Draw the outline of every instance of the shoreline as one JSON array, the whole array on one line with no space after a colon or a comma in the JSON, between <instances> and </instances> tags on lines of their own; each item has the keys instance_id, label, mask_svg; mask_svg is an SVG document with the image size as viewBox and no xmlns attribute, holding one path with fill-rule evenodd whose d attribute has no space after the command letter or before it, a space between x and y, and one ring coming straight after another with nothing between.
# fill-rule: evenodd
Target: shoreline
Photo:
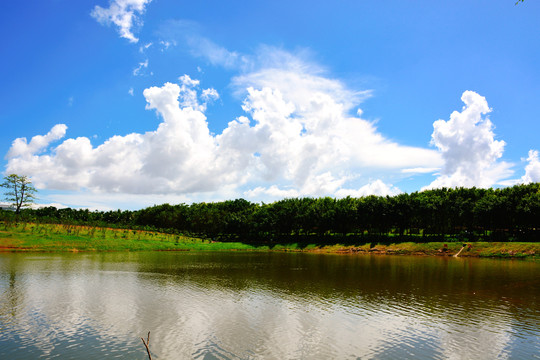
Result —
<instances>
[{"instance_id":1,"label":"shoreline","mask_svg":"<svg viewBox=\"0 0 540 360\"><path fill-rule=\"evenodd\" d=\"M305 249L285 248L276 251L319 253L347 255L367 255L394 256L398 255L417 256L453 257L466 258L495 258L518 259L540 259L540 243L534 242L479 242L457 243L440 242L422 243L415 243L409 242L405 243L396 243L387 245L383 244L355 246L329 245L318 248Z\"/></svg>"},{"instance_id":2,"label":"shoreline","mask_svg":"<svg viewBox=\"0 0 540 360\"><path fill-rule=\"evenodd\" d=\"M289 244L275 244L253 245L237 242L219 242L186 236L149 231L103 228L84 226L22 223L12 226L0 226L0 253L25 252L73 253L80 252L121 252L144 251L247 251L270 252L295 252L348 255L403 255L451 257L457 254L461 257L528 259L540 259L540 242L429 242L425 243L407 242L389 243L392 239L388 237L388 243L369 243L353 245L336 244L332 245L311 244L307 245Z\"/></svg>"},{"instance_id":3,"label":"shoreline","mask_svg":"<svg viewBox=\"0 0 540 360\"><path fill-rule=\"evenodd\" d=\"M177 248L119 248L111 247L107 249L85 248L70 247L61 249L53 246L0 246L0 254L5 253L97 253L120 252L143 252L147 251L156 252L264 252L268 253L277 252L319 254L354 256L405 256L471 258L527 259L540 260L540 243L477 243L473 242L471 250L462 252L456 256L463 247L459 247L457 251L443 251L445 243L401 243L386 245L378 244L371 248L367 249L372 244L367 244L360 246L347 246L335 245L307 248L298 248L296 244L284 245L278 244L273 247L257 247L240 243L242 246L234 246L238 243L214 243L218 245L229 244L232 246L211 246L196 246L192 248L185 246ZM431 247L441 245L441 249L434 249ZM526 248L521 250L517 247Z\"/></svg>"}]
</instances>

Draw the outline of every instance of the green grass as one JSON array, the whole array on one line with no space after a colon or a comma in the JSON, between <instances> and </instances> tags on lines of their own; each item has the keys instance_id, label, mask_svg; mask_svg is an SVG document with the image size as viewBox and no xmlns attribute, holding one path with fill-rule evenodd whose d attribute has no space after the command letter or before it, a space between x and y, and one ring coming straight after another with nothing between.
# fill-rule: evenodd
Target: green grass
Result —
<instances>
[{"instance_id":1,"label":"green grass","mask_svg":"<svg viewBox=\"0 0 540 360\"><path fill-rule=\"evenodd\" d=\"M451 256L457 254L465 243L468 245L459 255L461 257L487 257L510 258L540 258L540 243L536 242L435 242L423 243L406 242L404 243L394 243L389 245L379 244L365 244L361 246L349 246L335 245L322 247L317 250L321 252L360 253L407 255L422 255Z\"/></svg>"},{"instance_id":2,"label":"green grass","mask_svg":"<svg viewBox=\"0 0 540 360\"><path fill-rule=\"evenodd\" d=\"M206 251L245 250L255 250L255 247L241 243L223 243L185 236L155 232L90 227L85 226L39 224L25 223L9 224L0 224L0 250L7 251L40 251L63 252L70 251L74 252L81 251L141 251L146 250L179 251L195 250Z\"/></svg>"},{"instance_id":3,"label":"green grass","mask_svg":"<svg viewBox=\"0 0 540 360\"><path fill-rule=\"evenodd\" d=\"M0 223L0 251L34 251L57 252L100 251L259 251L277 251L358 254L426 255L451 256L459 252L464 242L439 242L419 243L411 242L387 244L364 244L356 246L338 244L321 246L313 244L305 246L300 246L296 243L290 244L278 244L271 246L254 246L238 242L216 242L192 237L148 231L102 228L86 226L39 224L27 223ZM540 243L528 242L467 242L472 246L467 248L459 255L463 257L535 258L540 258Z\"/></svg>"},{"instance_id":4,"label":"green grass","mask_svg":"<svg viewBox=\"0 0 540 360\"><path fill-rule=\"evenodd\" d=\"M356 246L338 244L321 246L312 244L300 248L298 244L280 245L273 246L270 250L279 251L308 252L350 254L368 254L391 255L417 255L440 256L452 256L458 253L464 243L468 245L459 255L461 257L487 257L510 258L533 258L540 259L540 243L529 242L433 242L425 243L406 242L402 243L383 244L377 243L369 243Z\"/></svg>"}]
</instances>

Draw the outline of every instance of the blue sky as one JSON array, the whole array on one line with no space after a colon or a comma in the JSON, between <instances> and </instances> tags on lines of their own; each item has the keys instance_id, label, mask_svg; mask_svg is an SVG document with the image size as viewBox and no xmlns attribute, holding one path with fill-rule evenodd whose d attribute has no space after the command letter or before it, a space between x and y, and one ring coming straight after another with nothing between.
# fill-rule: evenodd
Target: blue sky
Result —
<instances>
[{"instance_id":1,"label":"blue sky","mask_svg":"<svg viewBox=\"0 0 540 360\"><path fill-rule=\"evenodd\" d=\"M515 5L513 1L463 1L441 2L415 1L262 1L94 0L25 0L0 4L0 29L3 35L3 55L0 59L0 149L3 172L28 175L39 190L39 203L103 209L134 209L166 202L214 201L241 197L254 201L269 201L292 196L342 196L385 195L444 186L497 187L540 180L538 101L540 97L540 3L531 0Z\"/></svg>"}]
</instances>

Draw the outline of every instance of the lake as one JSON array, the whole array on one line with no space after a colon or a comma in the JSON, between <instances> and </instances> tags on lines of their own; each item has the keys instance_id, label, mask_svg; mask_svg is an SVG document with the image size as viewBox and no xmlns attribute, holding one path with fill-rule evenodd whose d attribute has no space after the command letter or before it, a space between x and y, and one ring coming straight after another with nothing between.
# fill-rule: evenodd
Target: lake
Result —
<instances>
[{"instance_id":1,"label":"lake","mask_svg":"<svg viewBox=\"0 0 540 360\"><path fill-rule=\"evenodd\" d=\"M540 263L536 261L389 256L308 254L302 253L236 253L154 252L150 253L122 253L28 254L0 253L0 359L148 359L141 339L150 331L150 348L154 359L504 359L540 359Z\"/></svg>"}]
</instances>

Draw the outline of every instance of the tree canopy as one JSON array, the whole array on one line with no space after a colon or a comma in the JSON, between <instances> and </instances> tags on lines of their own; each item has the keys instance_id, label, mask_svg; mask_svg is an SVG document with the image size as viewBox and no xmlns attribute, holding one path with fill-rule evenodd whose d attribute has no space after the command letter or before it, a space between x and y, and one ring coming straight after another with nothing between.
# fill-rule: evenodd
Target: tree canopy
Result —
<instances>
[{"instance_id":1,"label":"tree canopy","mask_svg":"<svg viewBox=\"0 0 540 360\"><path fill-rule=\"evenodd\" d=\"M540 241L540 182L499 189L459 188L453 189L445 188L392 196L368 196L360 198L289 198L270 203L253 203L243 199L229 200L215 203L169 204L158 205L135 211L96 211L52 208L25 209L22 216L32 221L155 230L227 241L258 242L285 242L322 241L326 242L391 241L457 241ZM9 212L0 212L0 220L10 216Z\"/></svg>"}]
</instances>

